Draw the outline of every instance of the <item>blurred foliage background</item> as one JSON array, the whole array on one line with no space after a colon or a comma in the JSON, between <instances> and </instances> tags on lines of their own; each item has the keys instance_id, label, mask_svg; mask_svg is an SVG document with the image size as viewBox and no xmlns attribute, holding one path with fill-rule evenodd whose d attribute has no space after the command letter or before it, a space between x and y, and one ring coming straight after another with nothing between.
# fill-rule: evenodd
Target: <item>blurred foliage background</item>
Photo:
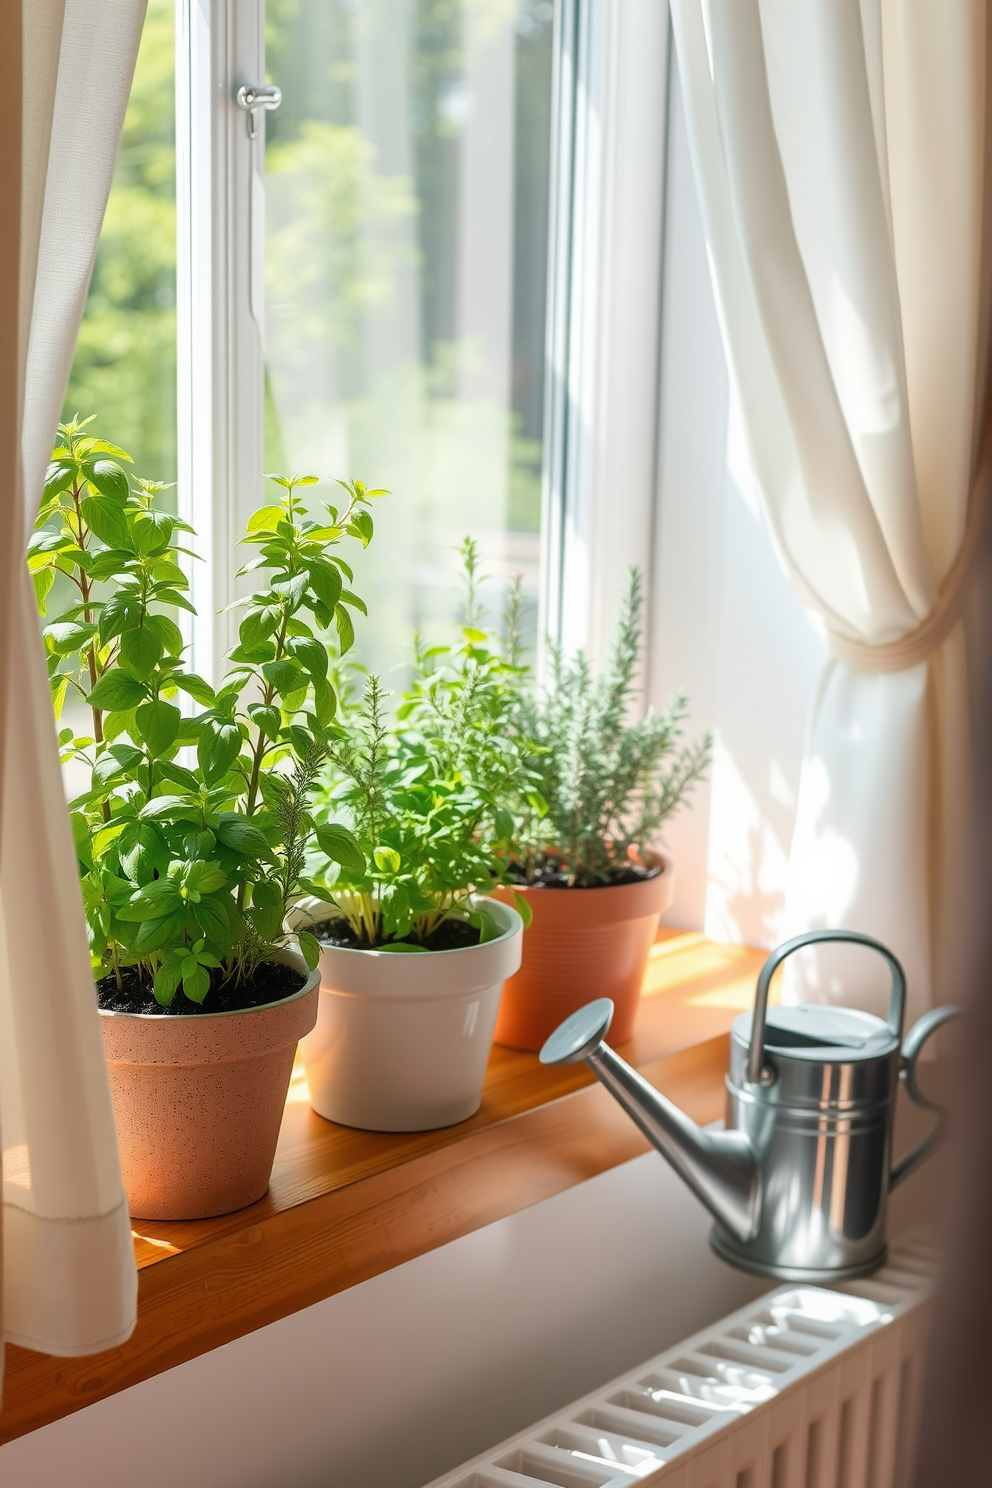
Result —
<instances>
[{"instance_id":1,"label":"blurred foliage background","mask_svg":"<svg viewBox=\"0 0 992 1488\"><path fill-rule=\"evenodd\" d=\"M324 478L313 499L329 499L332 477L359 477L397 492L382 509L378 539L359 562L372 613L362 632L363 659L387 672L406 653L412 629L434 630L450 618L457 545L467 532L479 537L484 567L499 582L516 572L524 575L528 624L535 625L540 532L553 16L552 0L266 0L266 75L283 88L283 106L265 119L265 469L312 470ZM93 429L133 453L135 474L167 482L176 481L176 271L175 0L150 0L122 140L63 413L97 414ZM498 209L487 172L492 164L499 186Z\"/></svg>"},{"instance_id":2,"label":"blurred foliage background","mask_svg":"<svg viewBox=\"0 0 992 1488\"><path fill-rule=\"evenodd\" d=\"M138 475L170 482L176 479L176 209L174 0L149 0L147 13L110 196L62 415L97 413L95 429L133 454Z\"/></svg>"}]
</instances>

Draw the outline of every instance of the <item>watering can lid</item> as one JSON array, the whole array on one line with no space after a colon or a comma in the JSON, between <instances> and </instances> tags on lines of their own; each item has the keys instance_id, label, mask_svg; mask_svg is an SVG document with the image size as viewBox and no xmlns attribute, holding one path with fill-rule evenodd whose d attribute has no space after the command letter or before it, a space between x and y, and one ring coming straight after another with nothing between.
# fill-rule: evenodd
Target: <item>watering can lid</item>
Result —
<instances>
[{"instance_id":1,"label":"watering can lid","mask_svg":"<svg viewBox=\"0 0 992 1488\"><path fill-rule=\"evenodd\" d=\"M801 1004L794 1006L769 1008L766 1016L764 1045L780 1056L825 1062L847 1062L888 1056L900 1041L885 1021L873 1015L859 1010L815 1004ZM732 1035L736 1043L749 1048L751 1037L752 1013L748 1011L739 1015L734 1021Z\"/></svg>"}]
</instances>

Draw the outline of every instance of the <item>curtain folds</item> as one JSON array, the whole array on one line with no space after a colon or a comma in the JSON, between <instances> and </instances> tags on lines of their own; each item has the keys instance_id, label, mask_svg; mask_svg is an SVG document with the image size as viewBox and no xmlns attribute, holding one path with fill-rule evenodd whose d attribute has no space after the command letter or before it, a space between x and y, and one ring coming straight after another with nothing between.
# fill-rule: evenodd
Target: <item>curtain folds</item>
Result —
<instances>
[{"instance_id":1,"label":"curtain folds","mask_svg":"<svg viewBox=\"0 0 992 1488\"><path fill-rule=\"evenodd\" d=\"M670 0L691 150L723 336L771 538L799 599L822 617L836 648L820 679L809 721L785 908L789 933L826 926L858 929L885 940L907 967L911 1018L949 994L968 795L968 692L962 624L919 660L905 644L936 611L955 607L968 566L962 554L985 414L990 284L983 254L987 197L986 5L966 0ZM786 996L881 1006L886 981L841 985L843 949L798 961ZM916 664L893 667L894 642Z\"/></svg>"},{"instance_id":2,"label":"curtain folds","mask_svg":"<svg viewBox=\"0 0 992 1488\"><path fill-rule=\"evenodd\" d=\"M11 598L5 684L7 709L0 823L0 1135L3 1145L3 1337L39 1351L68 1356L98 1351L127 1339L136 1317L136 1276L94 995L73 844L65 805L44 655L32 589L22 560L17 562ZM23 117L20 318L24 409L21 454L26 531L34 520L68 376L110 184L144 16L145 0L25 0L23 7Z\"/></svg>"}]
</instances>

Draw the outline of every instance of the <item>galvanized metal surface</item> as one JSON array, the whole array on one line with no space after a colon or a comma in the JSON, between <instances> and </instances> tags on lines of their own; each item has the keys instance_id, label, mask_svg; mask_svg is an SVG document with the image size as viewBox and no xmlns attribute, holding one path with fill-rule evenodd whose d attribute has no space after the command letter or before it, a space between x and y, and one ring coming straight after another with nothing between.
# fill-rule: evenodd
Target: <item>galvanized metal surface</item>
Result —
<instances>
[{"instance_id":1,"label":"galvanized metal surface","mask_svg":"<svg viewBox=\"0 0 992 1488\"><path fill-rule=\"evenodd\" d=\"M816 931L793 939L772 953L759 975L754 1012L739 1015L731 1032L726 1129L703 1131L604 1043L613 1005L603 998L570 1017L545 1044L540 1057L547 1064L584 1061L715 1217L711 1245L729 1263L762 1276L806 1284L830 1284L870 1273L884 1262L888 1192L927 1158L939 1139L941 1123L893 1168L892 1147L896 1092L901 1078L913 1100L936 1112L917 1084L917 1060L927 1037L958 1012L952 1008L934 1009L902 1040L905 984L900 964L883 945L855 932ZM844 1007L813 1005L767 1009L771 974L795 951L830 940L859 944L885 957L892 974L892 990L888 1020Z\"/></svg>"}]
</instances>

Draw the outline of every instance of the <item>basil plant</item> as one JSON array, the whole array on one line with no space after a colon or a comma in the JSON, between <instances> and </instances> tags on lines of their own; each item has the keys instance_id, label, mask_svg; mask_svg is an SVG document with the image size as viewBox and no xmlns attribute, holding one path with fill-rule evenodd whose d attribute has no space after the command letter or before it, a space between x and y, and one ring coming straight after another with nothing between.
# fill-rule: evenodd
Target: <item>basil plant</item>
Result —
<instances>
[{"instance_id":1,"label":"basil plant","mask_svg":"<svg viewBox=\"0 0 992 1488\"><path fill-rule=\"evenodd\" d=\"M257 551L240 573L254 575L258 590L242 600L238 645L229 653L230 669L216 688L188 669L176 612L194 612L180 555L190 555L191 527L158 506L161 484L130 478L126 452L85 432L89 420L61 424L28 557L40 608L56 715L61 716L70 697L89 712L88 731L60 730L63 759L83 766L89 786L70 803L95 975L117 978L130 966L163 1007L180 995L200 1005L213 985L249 983L262 962L286 942L285 915L307 887L303 862L314 828L308 805L334 729L337 697L329 672L354 639L352 611L366 608L349 587L353 571L335 549L347 537L367 547L374 529L368 505L385 492L346 482L343 510L328 505L320 522L307 516L297 488L316 483L315 476L273 476L280 498L252 515L243 542ZM309 966L316 965L318 943L305 932L297 939ZM59 614L46 613L55 596ZM323 637L336 632L334 648Z\"/></svg>"}]
</instances>

